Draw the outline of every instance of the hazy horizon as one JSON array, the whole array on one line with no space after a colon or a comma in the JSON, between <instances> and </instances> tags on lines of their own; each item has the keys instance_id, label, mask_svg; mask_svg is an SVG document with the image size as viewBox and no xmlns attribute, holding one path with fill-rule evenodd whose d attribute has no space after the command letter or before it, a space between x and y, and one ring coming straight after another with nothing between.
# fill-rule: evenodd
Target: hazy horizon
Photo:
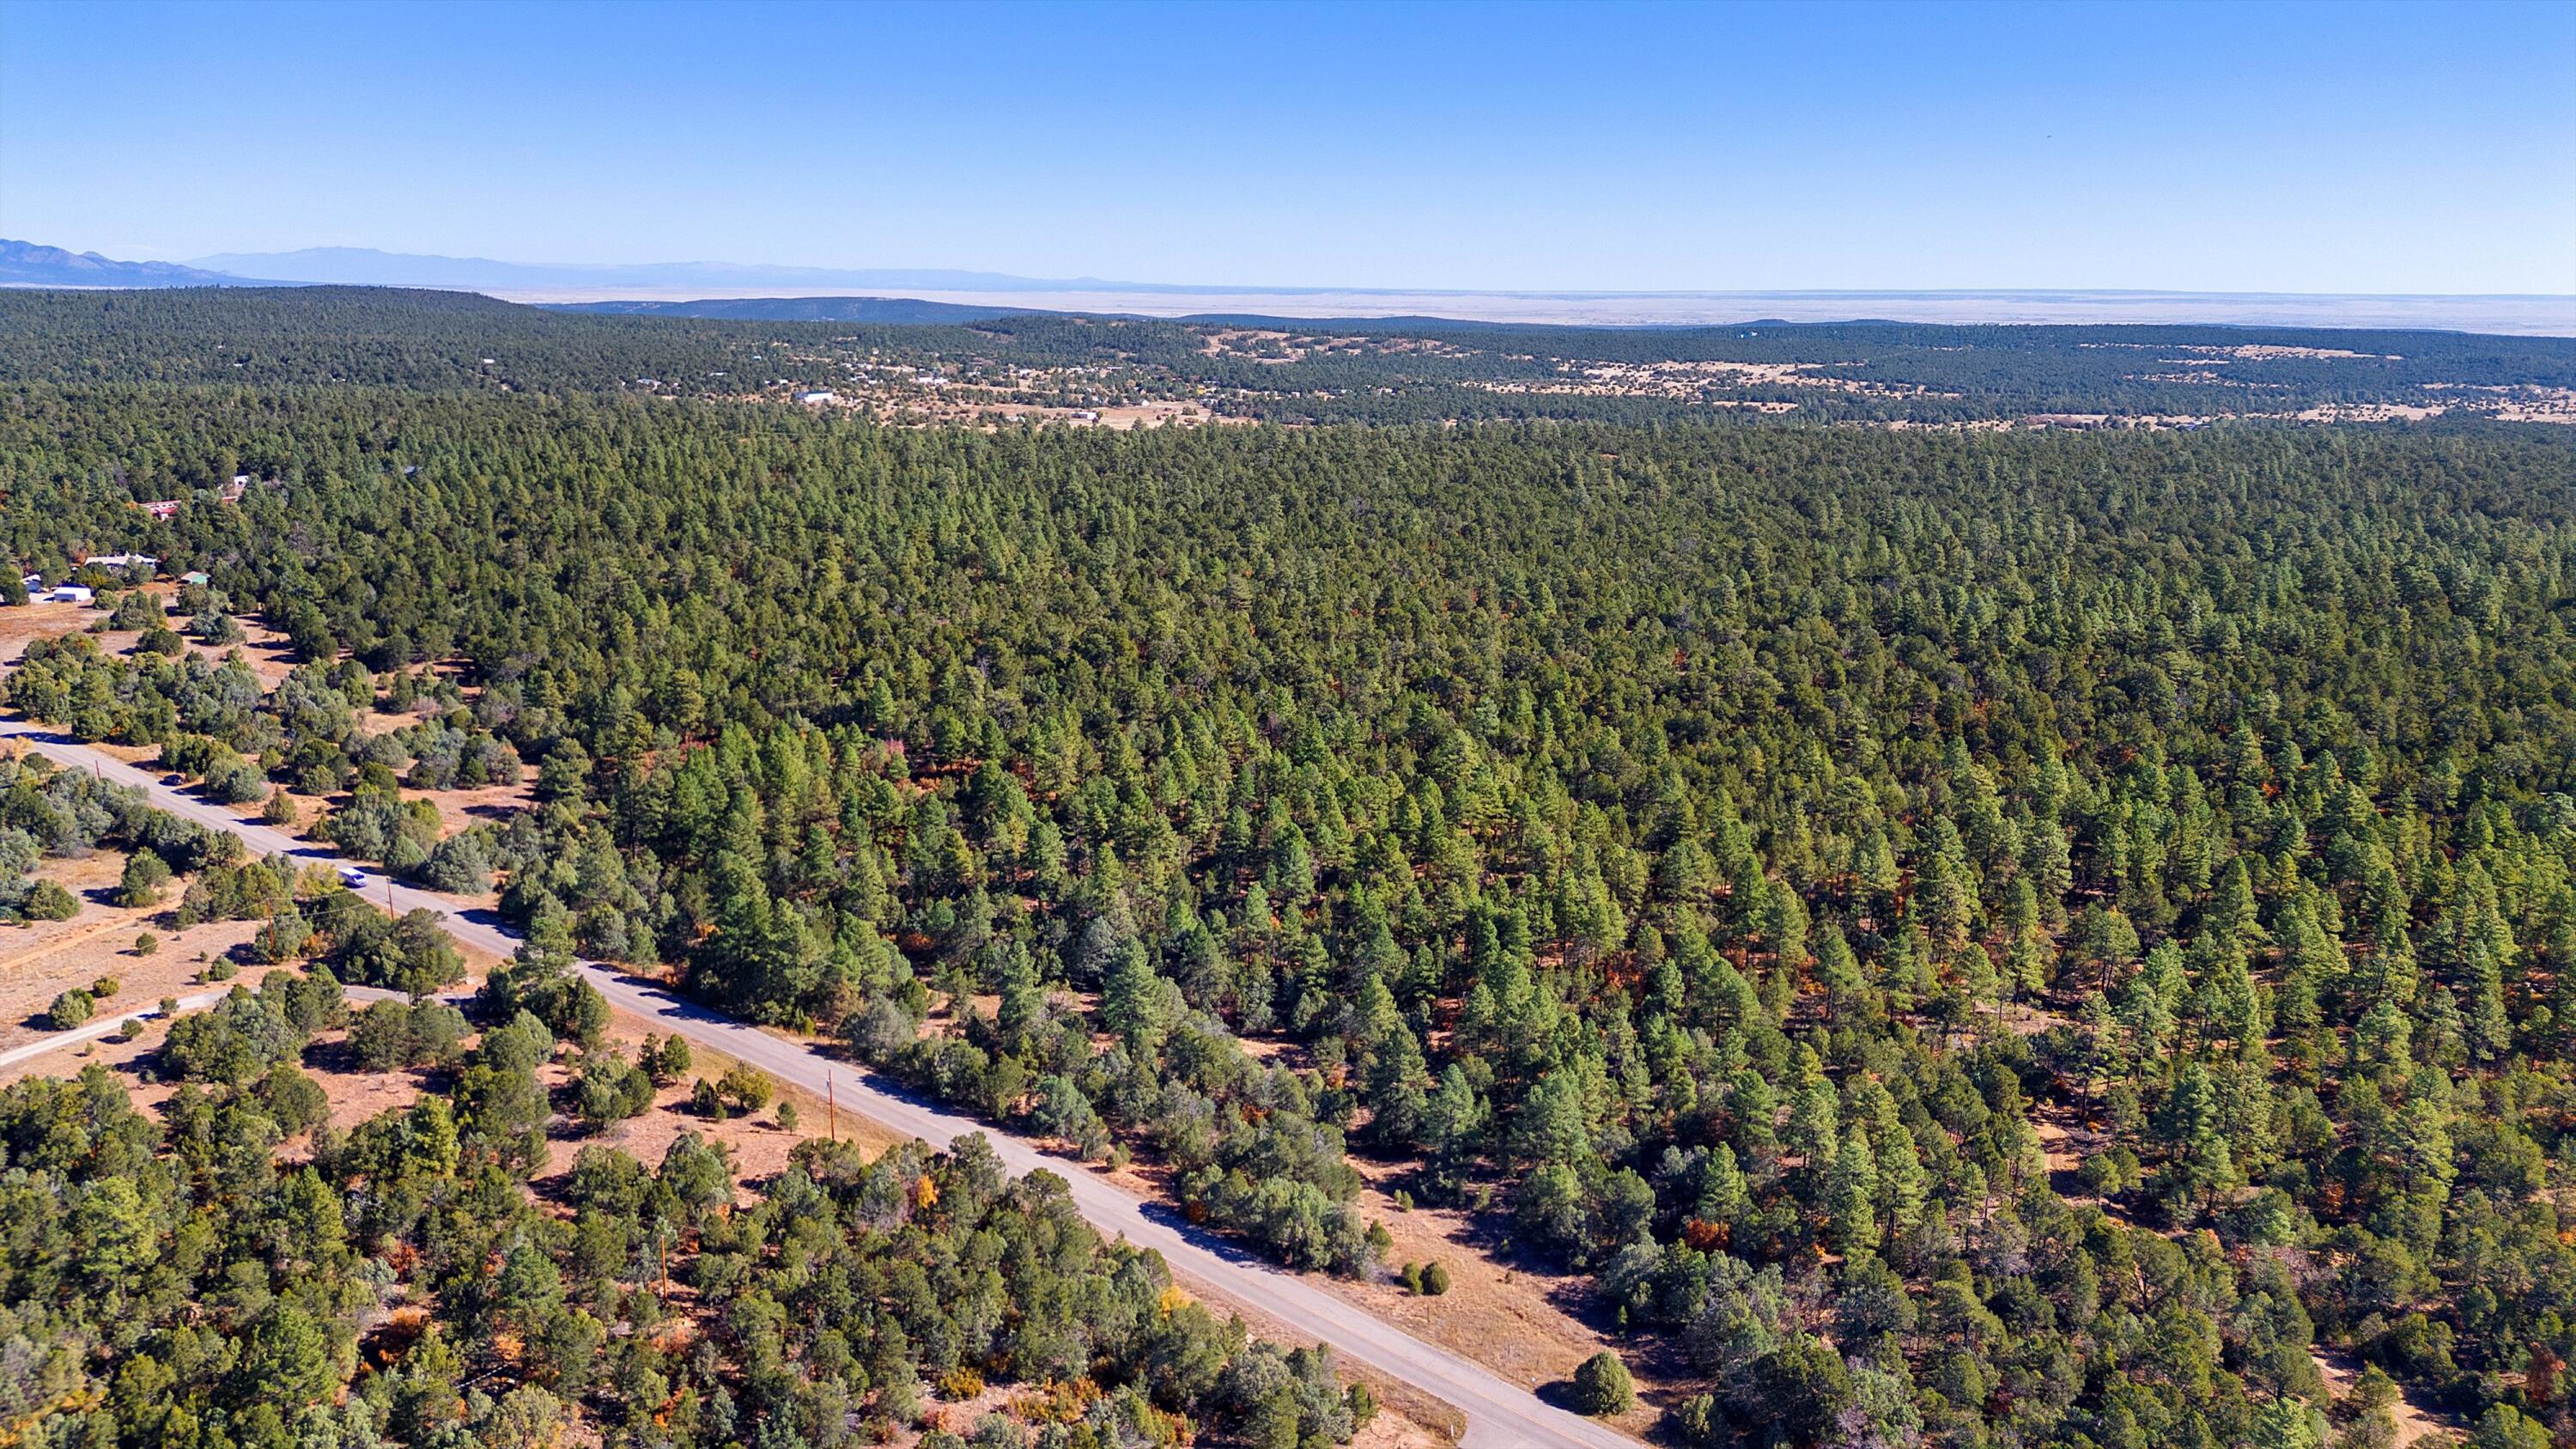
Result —
<instances>
[{"instance_id":1,"label":"hazy horizon","mask_svg":"<svg viewBox=\"0 0 2576 1449\"><path fill-rule=\"evenodd\" d=\"M243 269L268 260L326 256L397 263L412 261L596 275L598 287L616 287L618 275L697 271L713 277L760 278L836 274L883 286L882 278L978 278L1031 290L1159 291L1180 294L1519 297L1537 298L1868 297L2009 296L2319 298L2393 299L2408 298L2576 299L2576 278L2566 291L2336 291L2087 286L1868 286L1594 288L1575 286L1487 287L1416 287L1334 283L1278 283L1255 278L1177 278L1121 275L1041 276L973 270L920 261L837 265L785 260L746 261L714 257L671 258L646 262L594 262L558 257L533 258L400 252L381 248L318 243L272 251L152 258L247 277L260 275ZM777 296L829 296L818 284L789 284ZM269 280L332 280L298 275Z\"/></svg>"},{"instance_id":2,"label":"hazy horizon","mask_svg":"<svg viewBox=\"0 0 2576 1449\"><path fill-rule=\"evenodd\" d=\"M1264 286L1026 277L935 268L828 269L702 261L602 266L388 253L371 249L320 247L271 254L214 254L177 263L240 283L414 287L479 293L514 302L558 306L612 303L745 305L812 298L903 299L991 310L1177 317L1220 315L1338 322L1413 317L1506 324L1639 327L1874 321L1953 324L2147 324L2443 330L2493 334L2576 336L2576 295L2256 293L2104 288L1671 290L1649 292ZM175 284L41 280L0 272L0 286Z\"/></svg>"},{"instance_id":3,"label":"hazy horizon","mask_svg":"<svg viewBox=\"0 0 2576 1449\"><path fill-rule=\"evenodd\" d=\"M1293 8L740 8L87 6L19 4L0 52L0 232L119 258L178 260L336 244L403 252L636 265L704 257L743 267L932 269L1218 287L1509 293L2080 290L2369 295L2576 294L2576 7L2371 5L2253 9L2166 6ZM231 100L207 76L259 77Z\"/></svg>"}]
</instances>

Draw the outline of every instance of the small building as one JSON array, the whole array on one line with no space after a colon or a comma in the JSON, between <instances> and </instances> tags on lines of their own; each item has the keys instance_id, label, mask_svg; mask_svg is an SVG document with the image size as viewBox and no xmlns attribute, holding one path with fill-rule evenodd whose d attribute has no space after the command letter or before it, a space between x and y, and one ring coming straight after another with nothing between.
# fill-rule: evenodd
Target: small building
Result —
<instances>
[{"instance_id":1,"label":"small building","mask_svg":"<svg viewBox=\"0 0 2576 1449\"><path fill-rule=\"evenodd\" d=\"M201 571L192 571L182 575L180 581L184 585L203 587L211 584L209 575Z\"/></svg>"},{"instance_id":2,"label":"small building","mask_svg":"<svg viewBox=\"0 0 2576 1449\"><path fill-rule=\"evenodd\" d=\"M159 557L130 552L113 554L93 555L84 560L84 566L93 566L114 570L120 570L138 566L158 568Z\"/></svg>"},{"instance_id":3,"label":"small building","mask_svg":"<svg viewBox=\"0 0 2576 1449\"><path fill-rule=\"evenodd\" d=\"M166 520L173 518L181 506L181 500L169 499L140 502L137 506L155 519Z\"/></svg>"},{"instance_id":4,"label":"small building","mask_svg":"<svg viewBox=\"0 0 2576 1449\"><path fill-rule=\"evenodd\" d=\"M91 605L94 601L93 590L85 586L66 584L55 588L45 596L45 602Z\"/></svg>"},{"instance_id":5,"label":"small building","mask_svg":"<svg viewBox=\"0 0 2576 1449\"><path fill-rule=\"evenodd\" d=\"M804 390L793 393L793 401L802 404L823 404L838 401L836 392L829 390Z\"/></svg>"}]
</instances>

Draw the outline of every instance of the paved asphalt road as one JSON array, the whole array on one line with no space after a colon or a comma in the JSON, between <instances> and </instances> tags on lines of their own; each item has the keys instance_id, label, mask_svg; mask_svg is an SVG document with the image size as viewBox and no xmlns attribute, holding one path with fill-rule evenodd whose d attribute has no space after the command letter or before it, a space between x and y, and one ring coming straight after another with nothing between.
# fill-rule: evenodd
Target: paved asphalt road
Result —
<instances>
[{"instance_id":1,"label":"paved asphalt road","mask_svg":"<svg viewBox=\"0 0 2576 1449\"><path fill-rule=\"evenodd\" d=\"M1014 1174L1044 1169L1067 1181L1078 1209L1097 1229L1159 1252L1176 1272L1210 1285L1219 1295L1274 1318L1300 1339L1329 1343L1337 1353L1453 1405L1467 1417L1467 1449L1537 1446L1635 1449L1635 1441L1588 1419L1557 1409L1479 1365L1415 1338L1216 1234L1193 1228L1165 1205L1146 1203L1094 1174L964 1116L952 1114L879 1077L730 1019L654 986L586 962L580 969L613 1005L818 1094L829 1088L840 1104L905 1135L940 1145L982 1131ZM0 721L0 738L13 739L59 763L144 789L160 809L239 836L256 852L342 865L338 856L167 785L163 778L25 721ZM426 908L440 914L449 933L464 944L507 957L519 942L491 912L393 882L371 867L362 890L366 898L400 912Z\"/></svg>"}]
</instances>

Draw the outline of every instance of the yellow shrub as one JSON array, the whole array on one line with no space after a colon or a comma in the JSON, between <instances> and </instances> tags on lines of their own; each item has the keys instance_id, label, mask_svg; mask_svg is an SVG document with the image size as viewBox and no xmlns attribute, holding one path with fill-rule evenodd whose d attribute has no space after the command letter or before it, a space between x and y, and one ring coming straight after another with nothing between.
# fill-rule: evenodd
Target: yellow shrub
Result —
<instances>
[{"instance_id":1,"label":"yellow shrub","mask_svg":"<svg viewBox=\"0 0 2576 1449\"><path fill-rule=\"evenodd\" d=\"M965 1365L944 1372L939 1378L936 1387L941 1398L954 1402L971 1399L981 1394L985 1388L985 1381L979 1370Z\"/></svg>"}]
</instances>

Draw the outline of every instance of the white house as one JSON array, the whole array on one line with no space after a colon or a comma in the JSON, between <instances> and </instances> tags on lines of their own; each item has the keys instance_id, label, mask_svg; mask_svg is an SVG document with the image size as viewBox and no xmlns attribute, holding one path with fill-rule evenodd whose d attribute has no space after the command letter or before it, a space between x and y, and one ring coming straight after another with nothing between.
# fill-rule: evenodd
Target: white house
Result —
<instances>
[{"instance_id":1,"label":"white house","mask_svg":"<svg viewBox=\"0 0 2576 1449\"><path fill-rule=\"evenodd\" d=\"M837 401L837 394L830 390L806 390L796 392L793 396L794 401L801 404L821 404Z\"/></svg>"},{"instance_id":2,"label":"white house","mask_svg":"<svg viewBox=\"0 0 2576 1449\"><path fill-rule=\"evenodd\" d=\"M46 602L67 603L90 605L94 600L93 590L84 586L66 584L56 587L46 597Z\"/></svg>"},{"instance_id":3,"label":"white house","mask_svg":"<svg viewBox=\"0 0 2576 1449\"><path fill-rule=\"evenodd\" d=\"M85 564L110 569L123 569L138 565L157 568L159 559L155 556L130 553L91 555L85 560Z\"/></svg>"}]
</instances>

